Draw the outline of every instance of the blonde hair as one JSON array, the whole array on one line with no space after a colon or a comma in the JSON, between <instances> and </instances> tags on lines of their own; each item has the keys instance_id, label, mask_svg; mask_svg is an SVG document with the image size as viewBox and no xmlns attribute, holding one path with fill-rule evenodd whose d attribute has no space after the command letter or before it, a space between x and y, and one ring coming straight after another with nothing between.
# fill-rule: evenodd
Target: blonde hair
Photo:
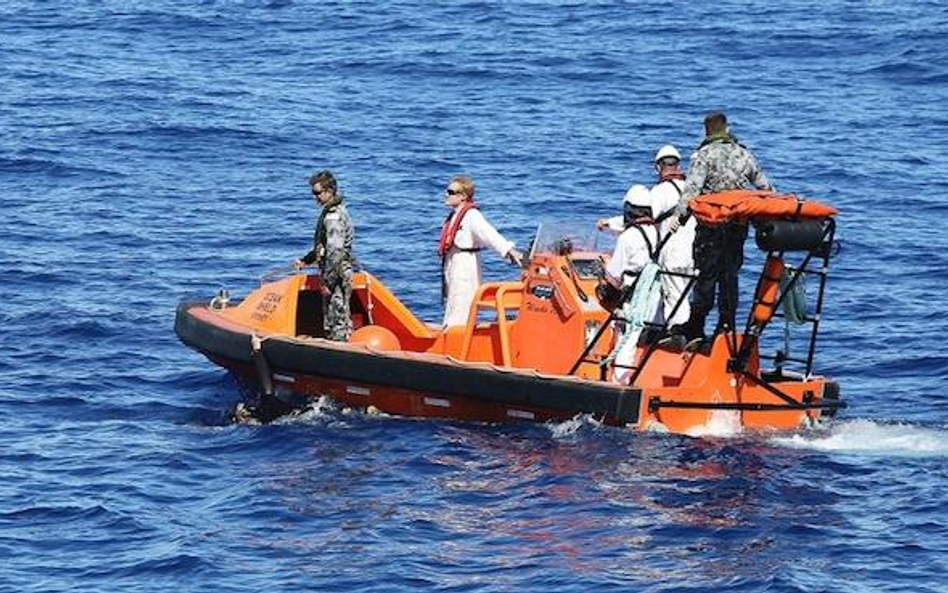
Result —
<instances>
[{"instance_id":1,"label":"blonde hair","mask_svg":"<svg viewBox=\"0 0 948 593\"><path fill-rule=\"evenodd\" d=\"M476 188L474 181L471 177L464 175L457 175L449 183L454 183L458 185L468 200L473 200Z\"/></svg>"}]
</instances>

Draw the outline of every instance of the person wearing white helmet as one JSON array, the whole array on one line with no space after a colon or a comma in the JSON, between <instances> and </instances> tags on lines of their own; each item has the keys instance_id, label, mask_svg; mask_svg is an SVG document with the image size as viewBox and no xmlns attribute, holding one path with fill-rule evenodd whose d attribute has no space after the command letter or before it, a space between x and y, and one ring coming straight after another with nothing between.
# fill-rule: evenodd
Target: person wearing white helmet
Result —
<instances>
[{"instance_id":1,"label":"person wearing white helmet","mask_svg":"<svg viewBox=\"0 0 948 593\"><path fill-rule=\"evenodd\" d=\"M696 223L692 216L676 233L672 231L674 213L680 199L686 176L680 170L681 155L673 145L664 145L657 152L654 159L654 164L659 180L650 190L650 198L654 219L660 222L660 236L666 239L659 256L659 263L664 271L676 274L693 274L693 247ZM687 277L663 273L662 278L664 316L670 325L682 324L688 320L690 315L690 301L684 293L688 283Z\"/></svg>"},{"instance_id":2,"label":"person wearing white helmet","mask_svg":"<svg viewBox=\"0 0 948 593\"><path fill-rule=\"evenodd\" d=\"M635 281L636 276L647 266L656 261L659 235L652 213L650 191L643 185L634 185L627 191L624 206L624 215L629 223L627 227L618 238L612 256L605 269L604 281L598 294L605 308L615 308L621 290ZM618 382L625 383L630 371L642 326L634 328L625 328L625 332L631 334L621 339L615 361L614 379ZM644 312L649 321L655 321L660 310ZM659 301L656 293L655 309L659 309Z\"/></svg>"},{"instance_id":3,"label":"person wearing white helmet","mask_svg":"<svg viewBox=\"0 0 948 593\"><path fill-rule=\"evenodd\" d=\"M607 229L616 234L621 234L636 219L635 208L631 202L635 199L638 192L638 188L645 187L640 185L633 185L625 194L623 202L623 214L597 220L597 229L602 230Z\"/></svg>"},{"instance_id":4,"label":"person wearing white helmet","mask_svg":"<svg viewBox=\"0 0 948 593\"><path fill-rule=\"evenodd\" d=\"M609 263L606 268L606 278L616 288L621 288L624 282L623 272L639 272L648 262L653 260L658 244L658 230L654 222L650 192L644 185L635 184L627 191L624 203L624 217L630 223L619 237Z\"/></svg>"},{"instance_id":5,"label":"person wearing white helmet","mask_svg":"<svg viewBox=\"0 0 948 593\"><path fill-rule=\"evenodd\" d=\"M616 234L622 233L630 224L629 217L625 211L633 192L637 186L633 186L626 193L624 201L624 210L623 214L597 220L597 229L602 230L607 229ZM681 158L676 148L671 145L666 145L660 148L655 158L656 169L659 175L660 183L666 179L663 175L663 168L659 166L660 162L675 163L674 170L677 174L676 179L681 180L685 178L678 168ZM660 213L664 212L668 209L663 202L661 210L653 208L653 213L656 219ZM670 166L667 170L670 176L673 170ZM675 205L680 194L676 193L675 198Z\"/></svg>"},{"instance_id":6,"label":"person wearing white helmet","mask_svg":"<svg viewBox=\"0 0 948 593\"><path fill-rule=\"evenodd\" d=\"M681 158L680 154L676 147L670 144L666 144L659 149L656 154L655 159L656 164L663 159L667 157L675 160L680 162Z\"/></svg>"}]
</instances>

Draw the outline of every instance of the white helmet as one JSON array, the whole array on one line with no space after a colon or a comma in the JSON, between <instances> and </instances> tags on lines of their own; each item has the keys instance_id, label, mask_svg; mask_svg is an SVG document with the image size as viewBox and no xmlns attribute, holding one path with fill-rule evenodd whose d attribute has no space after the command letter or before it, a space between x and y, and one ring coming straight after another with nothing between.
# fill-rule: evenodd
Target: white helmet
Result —
<instances>
[{"instance_id":1,"label":"white helmet","mask_svg":"<svg viewBox=\"0 0 948 593\"><path fill-rule=\"evenodd\" d=\"M650 192L644 185L636 184L629 188L625 195L625 202L626 202L633 206L651 207Z\"/></svg>"},{"instance_id":2,"label":"white helmet","mask_svg":"<svg viewBox=\"0 0 948 593\"><path fill-rule=\"evenodd\" d=\"M654 162L657 163L664 158L668 157L672 157L680 161L681 157L679 153L676 148L672 145L663 145L658 151L655 156Z\"/></svg>"}]
</instances>

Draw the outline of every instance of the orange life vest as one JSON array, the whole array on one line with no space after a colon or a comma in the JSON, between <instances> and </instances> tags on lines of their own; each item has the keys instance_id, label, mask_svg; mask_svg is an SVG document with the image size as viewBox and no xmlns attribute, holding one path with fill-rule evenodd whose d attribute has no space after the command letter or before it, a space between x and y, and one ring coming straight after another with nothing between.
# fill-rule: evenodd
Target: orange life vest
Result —
<instances>
[{"instance_id":1,"label":"orange life vest","mask_svg":"<svg viewBox=\"0 0 948 593\"><path fill-rule=\"evenodd\" d=\"M779 194L775 192L759 190L732 190L711 194L705 194L691 200L688 205L698 220L705 224L713 225L735 220L784 218L803 219L828 218L838 213L837 209L813 200L803 200L792 194Z\"/></svg>"},{"instance_id":2,"label":"orange life vest","mask_svg":"<svg viewBox=\"0 0 948 593\"><path fill-rule=\"evenodd\" d=\"M456 214L452 211L445 220L442 229L439 242L438 253L443 258L454 244L454 239L463 219L469 210L477 208L476 204L472 202L466 202Z\"/></svg>"}]
</instances>

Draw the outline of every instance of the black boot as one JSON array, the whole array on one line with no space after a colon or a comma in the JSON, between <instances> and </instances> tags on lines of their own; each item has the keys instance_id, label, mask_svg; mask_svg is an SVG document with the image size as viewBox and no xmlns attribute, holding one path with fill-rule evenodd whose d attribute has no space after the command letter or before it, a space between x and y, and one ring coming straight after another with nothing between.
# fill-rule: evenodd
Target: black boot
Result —
<instances>
[{"instance_id":1,"label":"black boot","mask_svg":"<svg viewBox=\"0 0 948 593\"><path fill-rule=\"evenodd\" d=\"M671 335L680 335L685 337L685 340L689 342L699 338L704 338L703 324L699 323L692 319L682 324L675 325L670 330Z\"/></svg>"}]
</instances>

